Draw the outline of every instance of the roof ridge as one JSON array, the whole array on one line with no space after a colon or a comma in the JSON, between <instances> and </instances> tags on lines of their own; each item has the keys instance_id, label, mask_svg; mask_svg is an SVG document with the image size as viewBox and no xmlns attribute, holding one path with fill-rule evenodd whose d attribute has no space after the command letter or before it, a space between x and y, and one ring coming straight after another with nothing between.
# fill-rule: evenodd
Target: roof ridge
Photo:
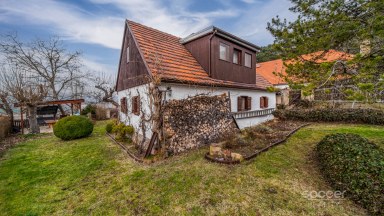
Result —
<instances>
[{"instance_id":1,"label":"roof ridge","mask_svg":"<svg viewBox=\"0 0 384 216\"><path fill-rule=\"evenodd\" d=\"M126 19L126 21L129 25L131 23L137 25L138 25L144 28L149 29L153 31L155 31L159 33L167 35L175 38L176 39L180 40L181 38L179 37L166 32L153 28L149 26L144 25L133 21L131 20Z\"/></svg>"}]
</instances>

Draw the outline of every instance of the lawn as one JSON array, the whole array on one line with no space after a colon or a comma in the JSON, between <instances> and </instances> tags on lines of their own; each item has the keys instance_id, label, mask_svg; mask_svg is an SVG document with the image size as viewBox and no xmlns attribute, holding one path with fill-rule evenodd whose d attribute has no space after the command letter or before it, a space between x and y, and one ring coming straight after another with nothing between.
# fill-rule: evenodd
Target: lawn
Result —
<instances>
[{"instance_id":1,"label":"lawn","mask_svg":"<svg viewBox=\"0 0 384 216\"><path fill-rule=\"evenodd\" d=\"M361 135L384 147L384 127L359 125L342 125L316 124L302 129L290 138L286 143L276 147L252 160L236 166L229 166L210 163L202 158L207 149L202 149L183 154L154 165L143 165L135 163L104 135L103 123L98 123L92 136L87 138L73 141L63 142L51 135L45 135L30 139L9 150L0 160L0 212L4 215L66 215L71 214L86 215L90 214L103 215L252 215L365 215L365 211L346 199L339 202L328 200L308 200L302 196L303 191L320 190L330 190L317 170L315 162L312 157L314 145L325 135L334 132L353 132Z\"/></svg>"}]
</instances>

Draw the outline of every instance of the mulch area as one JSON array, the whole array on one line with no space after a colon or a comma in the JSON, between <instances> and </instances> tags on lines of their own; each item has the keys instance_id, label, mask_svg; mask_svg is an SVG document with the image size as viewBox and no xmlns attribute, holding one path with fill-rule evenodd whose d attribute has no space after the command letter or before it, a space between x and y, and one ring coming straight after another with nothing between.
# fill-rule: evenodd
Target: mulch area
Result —
<instances>
[{"instance_id":1,"label":"mulch area","mask_svg":"<svg viewBox=\"0 0 384 216\"><path fill-rule=\"evenodd\" d=\"M285 139L287 135L297 128L299 128L307 123L295 121L285 121L273 120L262 124L252 127L246 129L241 132L241 135L237 135L236 139L230 139L223 144L223 149L228 149L232 152L238 153L242 155L246 158L254 153L263 149L275 143Z\"/></svg>"}]
</instances>

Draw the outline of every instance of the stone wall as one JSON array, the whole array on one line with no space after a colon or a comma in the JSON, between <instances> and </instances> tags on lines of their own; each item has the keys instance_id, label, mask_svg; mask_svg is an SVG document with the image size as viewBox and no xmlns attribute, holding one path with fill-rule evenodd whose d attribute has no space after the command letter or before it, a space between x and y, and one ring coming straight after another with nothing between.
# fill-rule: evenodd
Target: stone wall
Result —
<instances>
[{"instance_id":1,"label":"stone wall","mask_svg":"<svg viewBox=\"0 0 384 216\"><path fill-rule=\"evenodd\" d=\"M230 101L226 94L213 96L200 95L180 100L169 100L165 106L163 114L164 118L163 126L164 128L164 135L167 151L171 153L179 153L194 148L207 145L220 139L224 135L229 132L236 130L235 124L230 114Z\"/></svg>"},{"instance_id":2,"label":"stone wall","mask_svg":"<svg viewBox=\"0 0 384 216\"><path fill-rule=\"evenodd\" d=\"M9 133L11 128L11 123L9 118L7 117L0 116L0 139L2 139L6 137Z\"/></svg>"}]
</instances>

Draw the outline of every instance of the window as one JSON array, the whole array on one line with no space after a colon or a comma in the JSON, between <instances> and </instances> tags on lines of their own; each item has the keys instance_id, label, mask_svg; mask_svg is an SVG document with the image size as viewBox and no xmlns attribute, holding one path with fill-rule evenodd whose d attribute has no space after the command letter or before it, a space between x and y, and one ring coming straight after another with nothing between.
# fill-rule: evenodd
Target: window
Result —
<instances>
[{"instance_id":1,"label":"window","mask_svg":"<svg viewBox=\"0 0 384 216\"><path fill-rule=\"evenodd\" d=\"M125 114L127 114L127 110L128 112L127 107L127 102L126 97L124 97L120 99L121 112Z\"/></svg>"},{"instance_id":2,"label":"window","mask_svg":"<svg viewBox=\"0 0 384 216\"><path fill-rule=\"evenodd\" d=\"M128 64L130 60L130 50L129 45L126 50L127 62Z\"/></svg>"},{"instance_id":3,"label":"window","mask_svg":"<svg viewBox=\"0 0 384 216\"><path fill-rule=\"evenodd\" d=\"M132 99L132 113L136 115L139 115L140 113L140 100L139 96L134 96Z\"/></svg>"},{"instance_id":4,"label":"window","mask_svg":"<svg viewBox=\"0 0 384 216\"><path fill-rule=\"evenodd\" d=\"M243 111L247 111L252 109L251 103L252 105L252 101L251 99L253 98L246 96L239 96L238 99L238 112Z\"/></svg>"},{"instance_id":5,"label":"window","mask_svg":"<svg viewBox=\"0 0 384 216\"><path fill-rule=\"evenodd\" d=\"M220 59L223 60L230 61L229 56L229 46L223 43L220 43Z\"/></svg>"},{"instance_id":6,"label":"window","mask_svg":"<svg viewBox=\"0 0 384 216\"><path fill-rule=\"evenodd\" d=\"M268 103L268 97L262 96L264 97L260 97L260 108L268 108L269 104Z\"/></svg>"},{"instance_id":7,"label":"window","mask_svg":"<svg viewBox=\"0 0 384 216\"><path fill-rule=\"evenodd\" d=\"M247 67L252 68L252 55L251 54L245 53L245 61L244 65Z\"/></svg>"},{"instance_id":8,"label":"window","mask_svg":"<svg viewBox=\"0 0 384 216\"><path fill-rule=\"evenodd\" d=\"M239 64L239 66L242 62L241 60L242 54L241 56L241 51L237 49L234 49L233 54L233 63L235 64Z\"/></svg>"}]
</instances>

